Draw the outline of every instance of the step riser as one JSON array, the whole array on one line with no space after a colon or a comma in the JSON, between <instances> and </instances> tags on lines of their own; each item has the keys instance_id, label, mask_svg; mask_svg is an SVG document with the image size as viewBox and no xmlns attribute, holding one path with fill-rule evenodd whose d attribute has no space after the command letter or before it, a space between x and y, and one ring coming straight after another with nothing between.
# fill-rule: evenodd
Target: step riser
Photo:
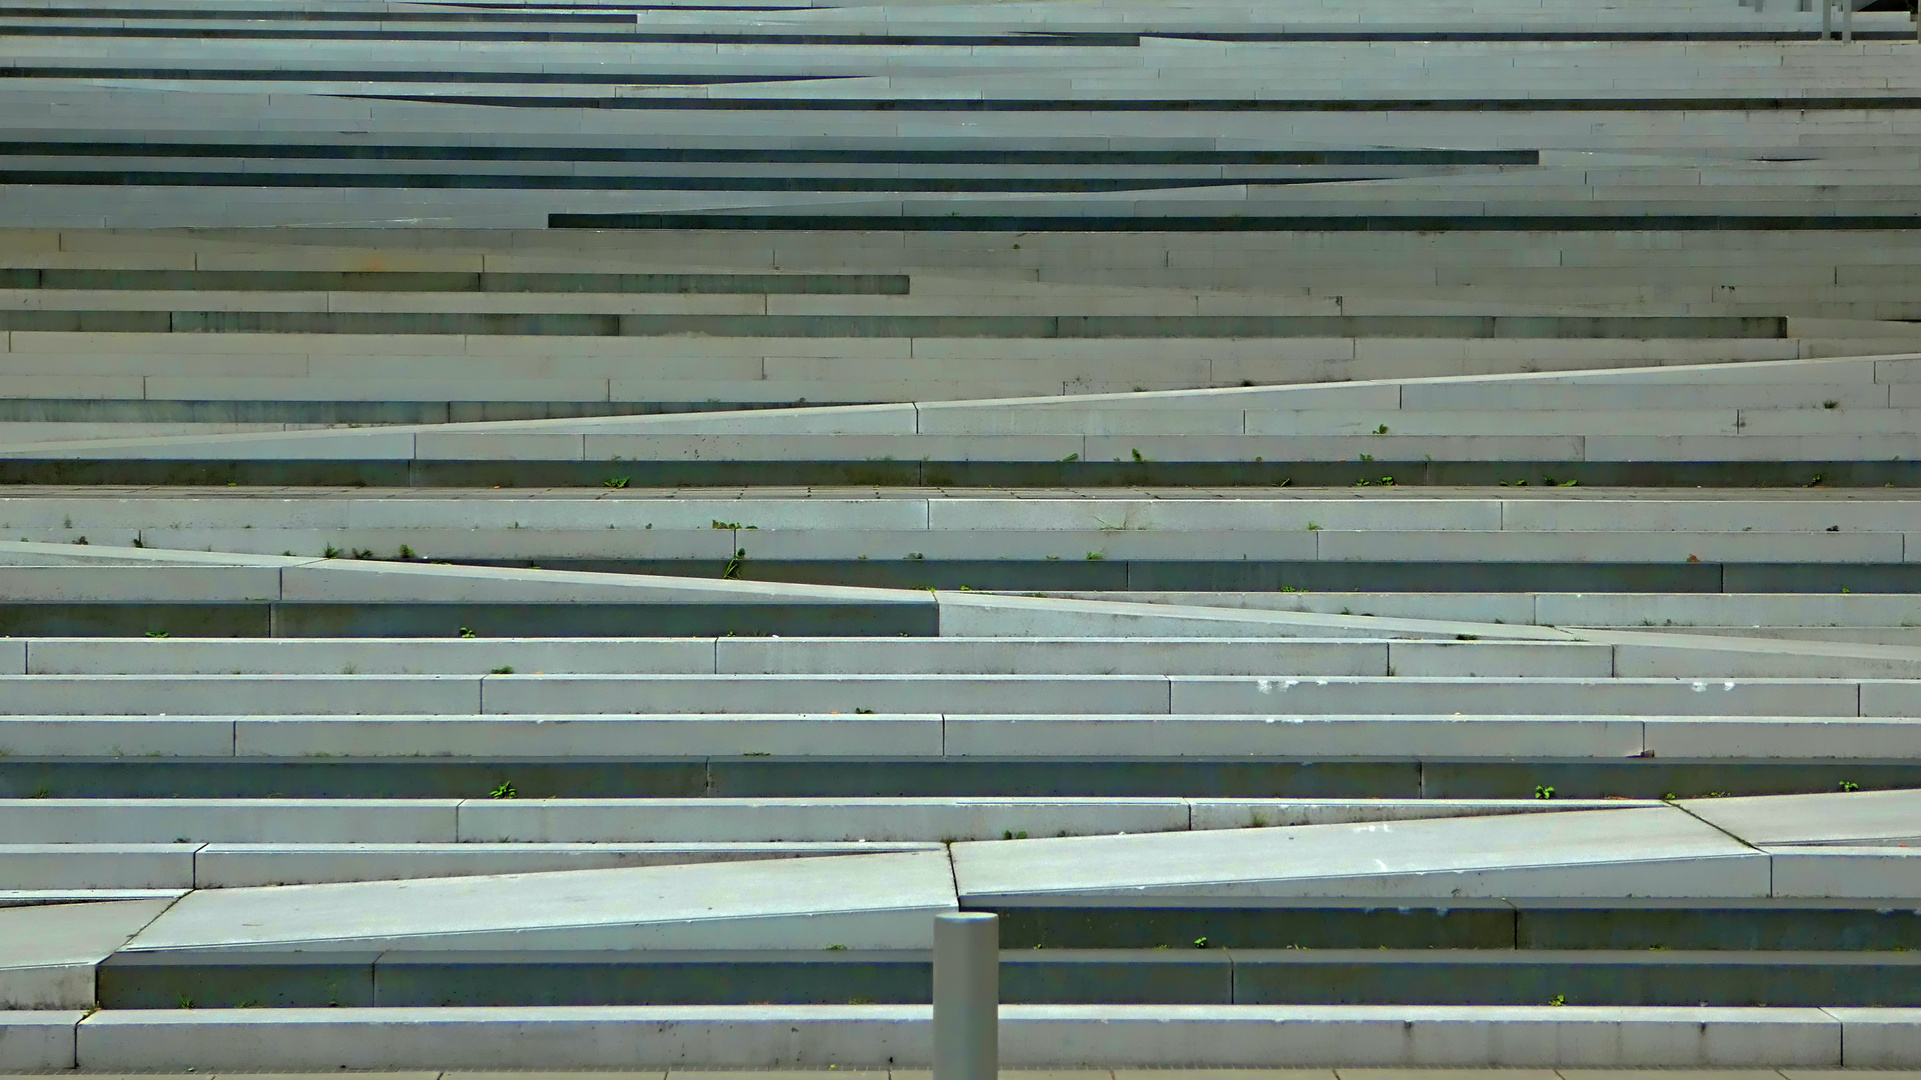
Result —
<instances>
[{"instance_id":1,"label":"step riser","mask_svg":"<svg viewBox=\"0 0 1921 1080\"><path fill-rule=\"evenodd\" d=\"M353 461L279 459L177 460L126 458L34 458L24 454L0 460L0 484L95 484L225 486L603 488L610 478L625 477L633 488L811 486L896 487L1354 487L1390 478L1395 486L1496 486L1519 479L1573 481L1584 487L1713 487L1806 488L1816 482L1828 488L1921 488L1921 462L1909 461L1458 461L1360 463L1332 461L1101 462L915 461L445 461L395 458Z\"/></svg>"},{"instance_id":2,"label":"step riser","mask_svg":"<svg viewBox=\"0 0 1921 1080\"><path fill-rule=\"evenodd\" d=\"M1910 1007L1921 1001L1921 964L1905 954L1859 955L1810 963L1774 953L1764 960L1735 956L1677 964L1660 955L1538 959L1530 955L1368 958L1195 950L1095 956L1002 954L999 995L1003 1004L1328 1004L1537 1005L1554 1003L1627 1006L1819 1006ZM156 964L135 953L110 960L97 971L99 1004L110 1009L273 1007L380 1007L788 1004L925 1004L931 1000L931 963L923 958L887 959L864 953L830 961L770 955L727 961L649 962L610 956L505 962L391 954L345 962L295 954L284 964L246 960L233 964L171 956Z\"/></svg>"},{"instance_id":3,"label":"step riser","mask_svg":"<svg viewBox=\"0 0 1921 1080\"><path fill-rule=\"evenodd\" d=\"M112 637L154 634L237 638L380 637L457 638L464 626L477 637L592 637L829 636L894 636L931 637L938 634L938 614L933 605L875 604L467 604L136 604L0 605L0 635Z\"/></svg>"},{"instance_id":4,"label":"step riser","mask_svg":"<svg viewBox=\"0 0 1921 1080\"><path fill-rule=\"evenodd\" d=\"M510 781L522 798L998 796L1173 796L1226 798L1534 798L1539 787L1553 787L1557 798L1659 798L1833 792L1848 784L1867 790L1921 787L1921 762L1756 760L1735 758L1712 762L1535 760L1514 762L1193 760L1142 759L1107 761L1031 759L818 761L720 757L663 761L585 761L396 762L228 760L199 762L129 760L90 762L0 759L0 798L253 798L274 796L324 798L480 798ZM710 837L663 835L634 835L630 839L709 839ZM794 839L853 839L836 836L790 835ZM542 839L609 839L596 834ZM941 834L900 838L939 841Z\"/></svg>"}]
</instances>

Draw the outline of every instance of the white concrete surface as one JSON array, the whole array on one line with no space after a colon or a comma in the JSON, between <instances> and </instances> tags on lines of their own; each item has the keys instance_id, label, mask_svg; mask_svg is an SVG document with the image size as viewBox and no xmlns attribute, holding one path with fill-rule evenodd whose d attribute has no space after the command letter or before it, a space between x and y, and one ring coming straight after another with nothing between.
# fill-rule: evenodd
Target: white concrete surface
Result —
<instances>
[{"instance_id":1,"label":"white concrete surface","mask_svg":"<svg viewBox=\"0 0 1921 1080\"><path fill-rule=\"evenodd\" d=\"M276 950L330 951L379 949L450 950L485 948L614 949L648 948L719 949L929 948L933 913L954 908L952 877L943 854L928 852L783 860L757 864L725 863L471 877L208 890L190 894L133 939L128 951L191 949L213 952Z\"/></svg>"},{"instance_id":2,"label":"white concrete surface","mask_svg":"<svg viewBox=\"0 0 1921 1080\"><path fill-rule=\"evenodd\" d=\"M1921 842L1921 790L1893 790L1768 797L1686 800L1677 804L1689 813L1752 845L1791 845L1817 843L1878 845L1893 842Z\"/></svg>"},{"instance_id":3,"label":"white concrete surface","mask_svg":"<svg viewBox=\"0 0 1921 1080\"><path fill-rule=\"evenodd\" d=\"M341 1009L124 1011L96 1014L79 1026L78 1058L83 1068L112 1071L148 1067L212 1071L247 1066L281 1070L439 1068L791 1068L917 1066L928 1061L931 1011L927 1006L752 1006L511 1009ZM1777 1065L1834 1068L1842 1061L1843 1031L1878 1018L1878 1010L1755 1009L1523 1007L1103 1006L1013 1006L1002 1007L1002 1062L1017 1068L1105 1066L1247 1068L1341 1064L1386 1067L1720 1067ZM1862 1053L1868 1060L1907 1060L1894 1053Z\"/></svg>"},{"instance_id":4,"label":"white concrete surface","mask_svg":"<svg viewBox=\"0 0 1921 1080\"><path fill-rule=\"evenodd\" d=\"M70 1069L75 1066L76 1029L85 1012L68 1010L41 1010L37 1011L0 1011L0 1067L24 1073L51 1072Z\"/></svg>"},{"instance_id":5,"label":"white concrete surface","mask_svg":"<svg viewBox=\"0 0 1921 1080\"><path fill-rule=\"evenodd\" d=\"M1204 832L1191 835L1042 839L960 844L953 847L956 878L963 902L979 903L991 898L1201 898L1307 896L1438 897L1459 896L1766 896L1769 889L1767 857L1673 808L1661 808Z\"/></svg>"},{"instance_id":6,"label":"white concrete surface","mask_svg":"<svg viewBox=\"0 0 1921 1080\"><path fill-rule=\"evenodd\" d=\"M95 1003L94 968L170 907L167 900L136 900L123 902L0 908L0 1017L8 1010L90 1009ZM0 1026L0 1061L11 1057L13 1030ZM40 1036L26 1035L23 1042Z\"/></svg>"}]
</instances>

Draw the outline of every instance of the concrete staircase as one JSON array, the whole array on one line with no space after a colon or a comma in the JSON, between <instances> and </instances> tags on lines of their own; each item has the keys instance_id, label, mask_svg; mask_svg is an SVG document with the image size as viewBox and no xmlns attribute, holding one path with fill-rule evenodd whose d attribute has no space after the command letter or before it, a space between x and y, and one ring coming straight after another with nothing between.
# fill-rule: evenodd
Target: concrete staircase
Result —
<instances>
[{"instance_id":1,"label":"concrete staircase","mask_svg":"<svg viewBox=\"0 0 1921 1080\"><path fill-rule=\"evenodd\" d=\"M960 909L1001 915L1002 1058L1012 1070L1390 1066L1827 1069L1921 1067L1921 602L1916 419L1921 413L1916 26L1903 11L1853 12L1851 41L1820 41L1820 13L1726 3L950 2L731 8L130 0L110 8L30 3L0 12L0 667L0 1072L833 1069L888 1080L929 1062L932 917Z\"/></svg>"}]
</instances>

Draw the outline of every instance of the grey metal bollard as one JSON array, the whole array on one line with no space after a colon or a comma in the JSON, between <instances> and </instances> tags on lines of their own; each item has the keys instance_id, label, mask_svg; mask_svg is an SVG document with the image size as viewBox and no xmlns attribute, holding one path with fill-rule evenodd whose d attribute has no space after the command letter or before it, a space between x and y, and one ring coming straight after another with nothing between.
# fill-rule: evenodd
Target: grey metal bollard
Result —
<instances>
[{"instance_id":1,"label":"grey metal bollard","mask_svg":"<svg viewBox=\"0 0 1921 1080\"><path fill-rule=\"evenodd\" d=\"M998 916L990 913L960 912L935 916L933 975L933 1080L995 1080L998 1074Z\"/></svg>"}]
</instances>

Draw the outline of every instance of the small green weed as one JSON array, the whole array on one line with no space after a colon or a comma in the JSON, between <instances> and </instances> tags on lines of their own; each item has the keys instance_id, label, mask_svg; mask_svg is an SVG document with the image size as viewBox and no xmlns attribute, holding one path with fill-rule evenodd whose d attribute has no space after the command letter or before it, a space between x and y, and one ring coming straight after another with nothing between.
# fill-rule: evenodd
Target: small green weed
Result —
<instances>
[{"instance_id":1,"label":"small green weed","mask_svg":"<svg viewBox=\"0 0 1921 1080\"><path fill-rule=\"evenodd\" d=\"M602 481L603 486L610 489L623 489L629 486L630 478L626 476L608 477Z\"/></svg>"},{"instance_id":2,"label":"small green weed","mask_svg":"<svg viewBox=\"0 0 1921 1080\"><path fill-rule=\"evenodd\" d=\"M1535 789L1534 798L1541 800L1552 800L1555 796L1556 790L1554 786L1537 785Z\"/></svg>"},{"instance_id":3,"label":"small green weed","mask_svg":"<svg viewBox=\"0 0 1921 1080\"><path fill-rule=\"evenodd\" d=\"M498 800L515 799L519 796L515 785L510 781L504 781L489 792L489 797Z\"/></svg>"},{"instance_id":4,"label":"small green weed","mask_svg":"<svg viewBox=\"0 0 1921 1080\"><path fill-rule=\"evenodd\" d=\"M490 674L497 675L511 675L515 673L515 669L510 665L505 665L491 669Z\"/></svg>"}]
</instances>

